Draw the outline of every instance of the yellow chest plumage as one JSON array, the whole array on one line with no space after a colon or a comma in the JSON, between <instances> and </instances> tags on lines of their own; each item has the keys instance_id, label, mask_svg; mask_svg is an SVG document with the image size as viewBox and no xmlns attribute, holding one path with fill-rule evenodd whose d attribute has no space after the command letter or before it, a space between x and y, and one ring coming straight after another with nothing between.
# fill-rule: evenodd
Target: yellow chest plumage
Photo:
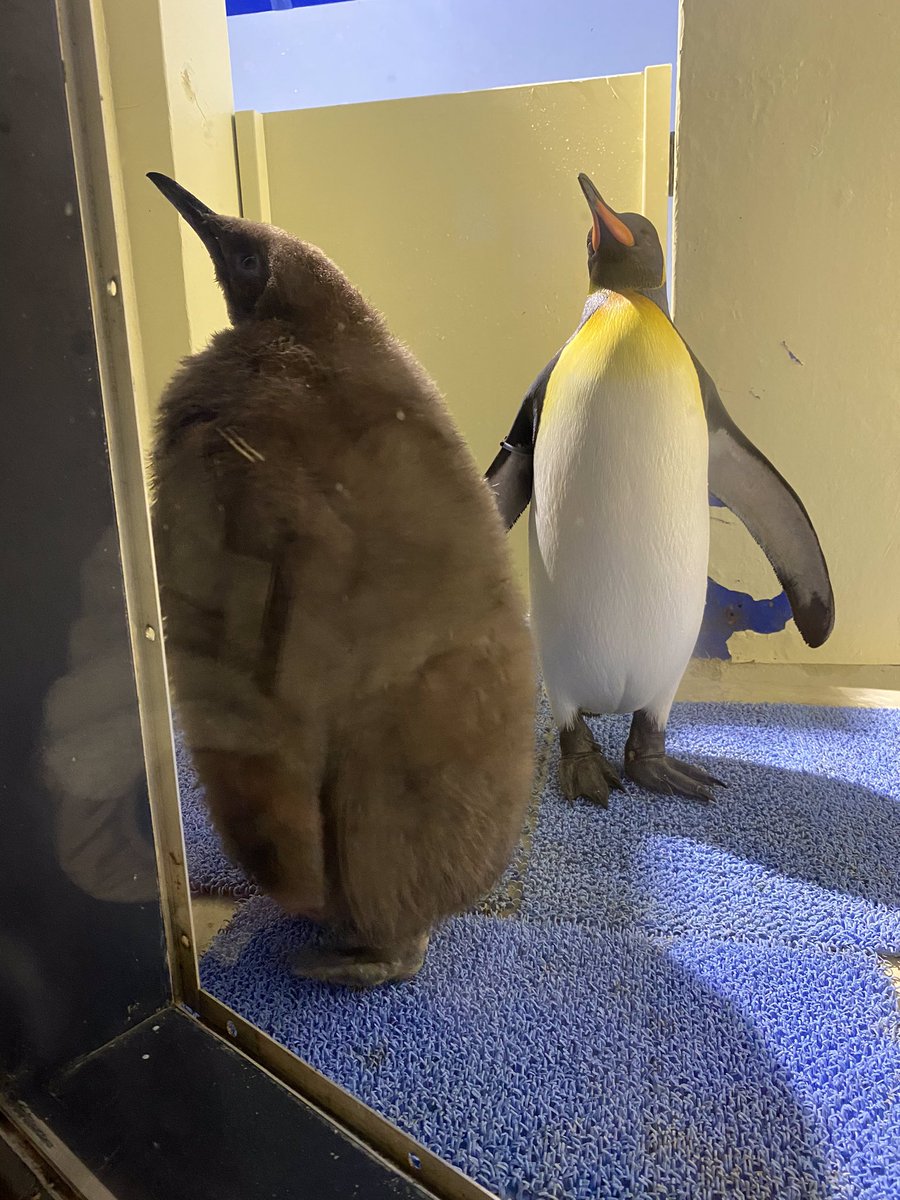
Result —
<instances>
[{"instance_id":1,"label":"yellow chest plumage","mask_svg":"<svg viewBox=\"0 0 900 1200\"><path fill-rule=\"evenodd\" d=\"M672 324L654 302L640 293L605 293L598 306L564 348L548 383L541 422L567 416L568 400L588 395L582 383L592 377L611 395L619 393L634 396L643 380L649 390L656 392L661 374L666 377L665 394L672 405L692 409L702 404L698 378L688 351Z\"/></svg>"},{"instance_id":2,"label":"yellow chest plumage","mask_svg":"<svg viewBox=\"0 0 900 1200\"><path fill-rule=\"evenodd\" d=\"M534 451L534 480L530 522L530 567L533 622L555 714L564 720L580 709L597 712L635 711L674 691L696 639L704 603L709 534L708 495L708 436L697 374L686 347L666 317L651 300L636 294L600 293L596 307L563 350L549 379Z\"/></svg>"}]
</instances>

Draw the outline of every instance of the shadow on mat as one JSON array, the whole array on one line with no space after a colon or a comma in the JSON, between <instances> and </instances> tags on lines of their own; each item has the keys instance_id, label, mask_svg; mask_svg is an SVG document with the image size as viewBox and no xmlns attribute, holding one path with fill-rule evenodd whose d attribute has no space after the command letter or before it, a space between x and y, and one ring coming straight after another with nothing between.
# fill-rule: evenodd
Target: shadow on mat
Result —
<instances>
[{"instance_id":1,"label":"shadow on mat","mask_svg":"<svg viewBox=\"0 0 900 1200\"><path fill-rule=\"evenodd\" d=\"M679 701L673 707L669 729L674 731L694 725L770 729L790 735L800 735L811 730L822 730L864 735L870 729L873 712L889 713L900 730L900 710L875 710L863 708L780 702L774 703L750 703L739 701L723 700L719 701Z\"/></svg>"},{"instance_id":2,"label":"shadow on mat","mask_svg":"<svg viewBox=\"0 0 900 1200\"><path fill-rule=\"evenodd\" d=\"M744 1200L822 1200L833 1195L820 1138L793 1092L788 1076L735 1005L699 976L721 972L725 990L742 968L716 946L686 939L676 960L639 935L475 917L455 918L436 936L422 975L411 982L360 996L294 979L285 966L288 955L308 937L307 928L282 916L269 900L252 900L203 960L202 979L208 990L435 1151L502 1197L625 1200L700 1200L739 1196ZM787 1005L774 1024L797 1024ZM814 995L808 1022L816 1028Z\"/></svg>"},{"instance_id":3,"label":"shadow on mat","mask_svg":"<svg viewBox=\"0 0 900 1200\"><path fill-rule=\"evenodd\" d=\"M640 927L654 933L677 934L690 930L723 937L732 936L785 941L805 939L841 946L900 952L900 801L840 780L741 761L700 756L696 759L729 783L709 806L682 798L654 796L630 785L627 792L613 794L607 812L582 801L571 805L561 797L552 761L531 854L520 917L528 920L572 919L599 926Z\"/></svg>"},{"instance_id":4,"label":"shadow on mat","mask_svg":"<svg viewBox=\"0 0 900 1200\"><path fill-rule=\"evenodd\" d=\"M809 938L900 953L900 801L841 780L741 761L700 756L698 760L729 783L711 806L680 798L652 796L630 785L627 793L614 793L606 813L584 802L569 806L558 791L554 753L531 845L514 872L524 883L523 919L573 919L610 927L643 926L656 932L679 933L691 928L725 936ZM227 863L196 788L184 788L191 772L185 761L180 772L188 861L194 890L244 896L255 893L239 868ZM863 902L863 908L842 902L842 897ZM800 883L810 889L800 894L793 885Z\"/></svg>"}]
</instances>

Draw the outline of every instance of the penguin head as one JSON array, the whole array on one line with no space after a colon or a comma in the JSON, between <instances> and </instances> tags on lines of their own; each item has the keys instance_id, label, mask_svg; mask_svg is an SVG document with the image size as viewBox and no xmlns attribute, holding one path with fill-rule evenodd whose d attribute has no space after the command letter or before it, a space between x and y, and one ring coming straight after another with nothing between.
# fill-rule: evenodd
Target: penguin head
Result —
<instances>
[{"instance_id":1,"label":"penguin head","mask_svg":"<svg viewBox=\"0 0 900 1200\"><path fill-rule=\"evenodd\" d=\"M152 171L147 175L201 239L209 254L233 324L272 318L322 324L361 311L362 299L349 282L320 250L273 226L218 214L169 177Z\"/></svg>"},{"instance_id":2,"label":"penguin head","mask_svg":"<svg viewBox=\"0 0 900 1200\"><path fill-rule=\"evenodd\" d=\"M591 210L593 223L587 239L589 277L592 290L607 289L615 291L659 288L665 283L665 260L658 234L652 222L640 214L615 212L607 205L589 177L582 173L577 177Z\"/></svg>"}]
</instances>

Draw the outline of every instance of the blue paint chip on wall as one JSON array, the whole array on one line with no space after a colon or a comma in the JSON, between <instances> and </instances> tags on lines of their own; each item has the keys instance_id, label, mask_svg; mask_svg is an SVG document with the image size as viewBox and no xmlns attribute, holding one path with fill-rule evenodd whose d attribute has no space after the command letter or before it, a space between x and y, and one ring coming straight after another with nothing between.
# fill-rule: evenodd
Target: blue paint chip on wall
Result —
<instances>
[{"instance_id":1,"label":"blue paint chip on wall","mask_svg":"<svg viewBox=\"0 0 900 1200\"><path fill-rule=\"evenodd\" d=\"M348 0L226 0L226 15L231 16L254 13L284 10L296 8L313 7L326 4L351 2Z\"/></svg>"},{"instance_id":2,"label":"blue paint chip on wall","mask_svg":"<svg viewBox=\"0 0 900 1200\"><path fill-rule=\"evenodd\" d=\"M784 592L770 599L758 600L746 593L727 589L712 579L708 579L706 606L701 630L694 653L696 658L730 659L728 640L732 634L741 631L749 631L766 634L783 630L792 616L789 600Z\"/></svg>"}]
</instances>

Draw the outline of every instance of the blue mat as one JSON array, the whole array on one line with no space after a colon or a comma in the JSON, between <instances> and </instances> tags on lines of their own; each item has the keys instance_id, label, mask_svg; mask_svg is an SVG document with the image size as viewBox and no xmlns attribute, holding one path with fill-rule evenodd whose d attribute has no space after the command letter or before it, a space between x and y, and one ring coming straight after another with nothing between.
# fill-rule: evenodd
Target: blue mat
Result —
<instances>
[{"instance_id":1,"label":"blue mat","mask_svg":"<svg viewBox=\"0 0 900 1200\"><path fill-rule=\"evenodd\" d=\"M656 935L695 933L713 937L771 940L800 946L815 942L834 949L865 948L900 955L900 710L861 710L775 705L682 704L675 707L669 729L668 752L698 762L727 783L712 805L652 796L635 789L613 794L606 818L587 804L570 805L559 793L554 755L541 804L520 915L528 920L553 920L557 915L600 927L637 927ZM629 729L626 717L594 722L595 737L614 760L620 755Z\"/></svg>"},{"instance_id":2,"label":"blue mat","mask_svg":"<svg viewBox=\"0 0 900 1200\"><path fill-rule=\"evenodd\" d=\"M896 997L876 954L900 952L900 712L780 706L680 705L673 714L669 750L706 764L730 784L712 807L630 791L613 796L609 812L561 800L556 782L556 751L549 736L545 781L531 813L529 835L516 863L483 911L503 915L455 918L437 935L423 973L411 983L361 996L304 983L290 976L285 957L310 934L261 897L249 900L202 960L206 988L489 1188L517 1200L778 1198L900 1200L900 1030ZM209 887L230 890L211 835L201 816L189 861L203 864ZM596 722L595 734L614 760L621 754L627 724L617 719Z\"/></svg>"},{"instance_id":3,"label":"blue mat","mask_svg":"<svg viewBox=\"0 0 900 1200\"><path fill-rule=\"evenodd\" d=\"M517 875L525 875L519 916L531 920L569 919L612 928L638 927L654 934L700 933L711 936L772 940L800 945L812 940L833 948L867 948L900 955L900 710L862 710L774 705L681 704L673 709L668 749L700 762L728 783L711 806L687 800L654 797L635 788L613 794L607 815L586 804L570 805L561 797L556 780L556 746L552 747L527 865L517 862ZM178 750L189 871L194 891L251 895L257 890L224 856L207 819L186 755ZM625 717L594 721L595 735L614 761L621 755L628 729ZM550 728L545 706L538 727Z\"/></svg>"},{"instance_id":4,"label":"blue mat","mask_svg":"<svg viewBox=\"0 0 900 1200\"><path fill-rule=\"evenodd\" d=\"M660 941L634 932L591 930L565 921L546 926L499 918L467 917L454 920L436 937L421 976L407 984L359 996L300 981L286 970L286 956L309 932L281 915L269 900L250 900L202 961L203 986L421 1141L502 1197L625 1200L815 1200L844 1197L886 1200L900 1196L900 1028L893 989L870 955L705 939L696 935Z\"/></svg>"}]
</instances>

